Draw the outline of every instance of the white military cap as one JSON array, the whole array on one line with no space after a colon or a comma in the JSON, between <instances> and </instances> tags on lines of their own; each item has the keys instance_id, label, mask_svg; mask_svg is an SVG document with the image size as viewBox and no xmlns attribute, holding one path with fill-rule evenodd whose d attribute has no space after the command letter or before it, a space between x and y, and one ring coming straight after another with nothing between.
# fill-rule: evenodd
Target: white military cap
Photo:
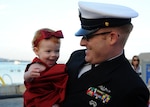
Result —
<instances>
[{"instance_id":1,"label":"white military cap","mask_svg":"<svg viewBox=\"0 0 150 107\"><path fill-rule=\"evenodd\" d=\"M81 29L74 35L79 36L86 36L91 34L97 31L101 28L110 27L114 27L121 26L126 24L131 23L131 18L137 17L138 15L138 13L134 10L128 7L122 6L121 5L109 4L100 3L92 2L79 1L78 3L79 7L79 11L80 15L79 15L81 23Z\"/></svg>"}]
</instances>

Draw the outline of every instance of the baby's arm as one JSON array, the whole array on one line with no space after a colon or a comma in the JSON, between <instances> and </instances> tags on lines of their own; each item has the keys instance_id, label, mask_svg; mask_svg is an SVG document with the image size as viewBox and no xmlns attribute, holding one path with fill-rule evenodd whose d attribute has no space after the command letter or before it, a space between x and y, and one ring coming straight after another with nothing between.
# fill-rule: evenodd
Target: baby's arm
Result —
<instances>
[{"instance_id":1,"label":"baby's arm","mask_svg":"<svg viewBox=\"0 0 150 107\"><path fill-rule=\"evenodd\" d=\"M40 76L40 72L44 71L46 68L46 67L41 64L37 63L34 63L30 65L28 69L24 74L24 80L28 82L32 81L34 77L35 78L36 78Z\"/></svg>"}]
</instances>

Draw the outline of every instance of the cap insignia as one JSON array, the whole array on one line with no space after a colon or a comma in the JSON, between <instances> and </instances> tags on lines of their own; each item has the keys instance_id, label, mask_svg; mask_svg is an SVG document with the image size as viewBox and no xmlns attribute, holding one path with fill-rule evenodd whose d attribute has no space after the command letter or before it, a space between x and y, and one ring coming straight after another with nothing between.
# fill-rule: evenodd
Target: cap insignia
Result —
<instances>
[{"instance_id":1,"label":"cap insignia","mask_svg":"<svg viewBox=\"0 0 150 107\"><path fill-rule=\"evenodd\" d=\"M105 22L105 26L109 26L109 22Z\"/></svg>"}]
</instances>

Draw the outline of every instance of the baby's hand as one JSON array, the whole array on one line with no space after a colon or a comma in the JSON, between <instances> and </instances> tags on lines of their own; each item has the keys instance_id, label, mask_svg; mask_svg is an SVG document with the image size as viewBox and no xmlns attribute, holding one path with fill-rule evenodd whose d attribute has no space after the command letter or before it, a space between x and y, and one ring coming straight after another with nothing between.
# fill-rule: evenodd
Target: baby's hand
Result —
<instances>
[{"instance_id":1,"label":"baby's hand","mask_svg":"<svg viewBox=\"0 0 150 107\"><path fill-rule=\"evenodd\" d=\"M37 63L33 63L35 64L31 64L28 70L29 71L26 71L24 75L24 79L27 81L30 81L34 78L36 78L40 76L40 72L44 71L46 68L46 67L41 64Z\"/></svg>"},{"instance_id":2,"label":"baby's hand","mask_svg":"<svg viewBox=\"0 0 150 107\"><path fill-rule=\"evenodd\" d=\"M40 72L44 71L46 68L46 67L41 64L37 63L35 63L31 65L30 66L28 70L29 74L30 72L30 77L33 78L39 77L40 76Z\"/></svg>"}]
</instances>

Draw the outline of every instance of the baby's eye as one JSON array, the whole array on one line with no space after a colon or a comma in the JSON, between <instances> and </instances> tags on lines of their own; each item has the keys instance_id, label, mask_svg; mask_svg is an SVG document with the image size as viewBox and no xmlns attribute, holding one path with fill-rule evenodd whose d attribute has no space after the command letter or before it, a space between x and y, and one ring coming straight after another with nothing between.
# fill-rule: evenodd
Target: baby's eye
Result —
<instances>
[{"instance_id":1,"label":"baby's eye","mask_svg":"<svg viewBox=\"0 0 150 107\"><path fill-rule=\"evenodd\" d=\"M52 51L50 50L45 51L49 53Z\"/></svg>"},{"instance_id":2,"label":"baby's eye","mask_svg":"<svg viewBox=\"0 0 150 107\"><path fill-rule=\"evenodd\" d=\"M56 50L54 51L58 53L59 51L60 50Z\"/></svg>"}]
</instances>

